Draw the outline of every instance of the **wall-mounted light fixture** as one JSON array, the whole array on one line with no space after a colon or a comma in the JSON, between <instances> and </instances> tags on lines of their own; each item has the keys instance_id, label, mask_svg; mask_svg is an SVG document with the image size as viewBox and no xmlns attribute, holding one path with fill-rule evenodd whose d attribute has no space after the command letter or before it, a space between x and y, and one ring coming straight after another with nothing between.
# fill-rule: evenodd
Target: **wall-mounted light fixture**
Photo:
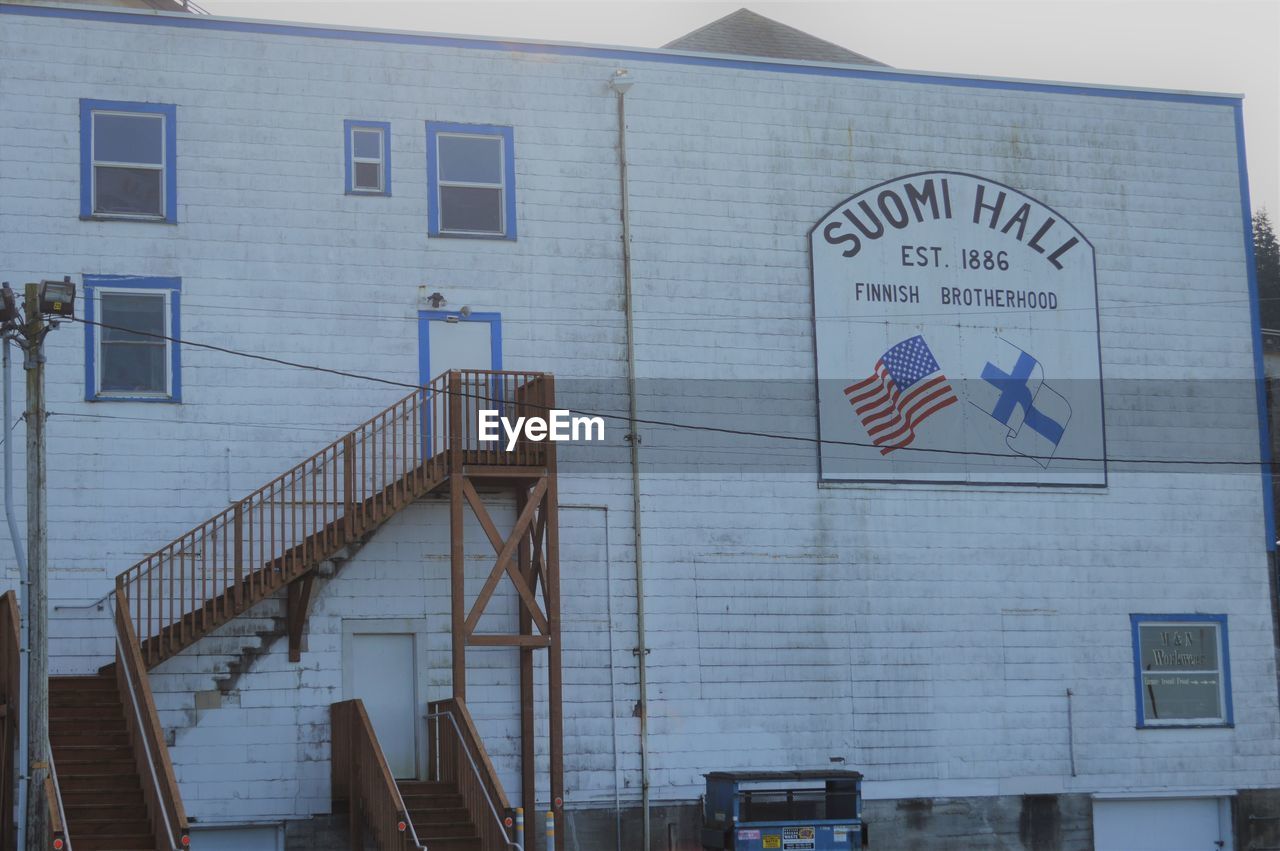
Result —
<instances>
[{"instance_id":1,"label":"wall-mounted light fixture","mask_svg":"<svg viewBox=\"0 0 1280 851\"><path fill-rule=\"evenodd\" d=\"M609 86L619 93L625 95L635 83L634 79L626 69L619 69L614 72L609 82Z\"/></svg>"}]
</instances>

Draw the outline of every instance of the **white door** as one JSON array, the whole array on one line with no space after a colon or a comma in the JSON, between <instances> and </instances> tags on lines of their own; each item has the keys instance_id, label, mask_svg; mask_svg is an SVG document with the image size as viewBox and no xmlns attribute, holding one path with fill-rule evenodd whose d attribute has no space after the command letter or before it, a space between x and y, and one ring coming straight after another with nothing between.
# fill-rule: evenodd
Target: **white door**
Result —
<instances>
[{"instance_id":1,"label":"white door","mask_svg":"<svg viewBox=\"0 0 1280 851\"><path fill-rule=\"evenodd\" d=\"M428 319L426 327L428 368L431 374L422 378L425 382L451 369L493 370L492 326L490 322L466 319Z\"/></svg>"},{"instance_id":2,"label":"white door","mask_svg":"<svg viewBox=\"0 0 1280 851\"><path fill-rule=\"evenodd\" d=\"M1220 798L1162 798L1139 800L1094 800L1093 810L1095 851L1221 851L1232 846L1229 802Z\"/></svg>"},{"instance_id":3,"label":"white door","mask_svg":"<svg viewBox=\"0 0 1280 851\"><path fill-rule=\"evenodd\" d=\"M396 779L411 779L416 777L417 732L418 728L415 676L415 659L414 636L410 634L353 634L351 638L350 669L351 697L362 700L392 773Z\"/></svg>"},{"instance_id":4,"label":"white door","mask_svg":"<svg viewBox=\"0 0 1280 851\"><path fill-rule=\"evenodd\" d=\"M420 321L420 344L422 348L421 381L425 385L448 370L496 370L500 368L498 315L486 313L463 317L459 315L423 316ZM473 376L460 388L464 398L463 420L468 424L463 430L465 448L479 448L476 432L479 410L498 407L493 398L492 383L486 378ZM431 402L432 423L428 427L432 441L428 454L432 455L445 449L447 412L446 400L442 394Z\"/></svg>"}]
</instances>

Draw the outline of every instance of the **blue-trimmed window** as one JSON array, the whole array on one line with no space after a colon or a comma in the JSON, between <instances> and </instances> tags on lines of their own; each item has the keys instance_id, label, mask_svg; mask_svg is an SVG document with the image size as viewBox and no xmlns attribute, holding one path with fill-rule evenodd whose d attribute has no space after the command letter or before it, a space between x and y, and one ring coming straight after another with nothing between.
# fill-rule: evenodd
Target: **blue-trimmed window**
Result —
<instances>
[{"instance_id":1,"label":"blue-trimmed window","mask_svg":"<svg viewBox=\"0 0 1280 851\"><path fill-rule=\"evenodd\" d=\"M517 232L516 223L514 150L513 128L502 126L427 122L427 146L429 235L514 240Z\"/></svg>"},{"instance_id":2,"label":"blue-trimmed window","mask_svg":"<svg viewBox=\"0 0 1280 851\"><path fill-rule=\"evenodd\" d=\"M176 223L176 107L172 105L82 99L80 103L81 131L81 217L92 219L122 219Z\"/></svg>"},{"instance_id":3,"label":"blue-trimmed window","mask_svg":"<svg viewBox=\"0 0 1280 851\"><path fill-rule=\"evenodd\" d=\"M391 128L389 122L348 120L344 121L346 177L345 190L347 194L374 195L390 196L391 192Z\"/></svg>"},{"instance_id":4,"label":"blue-trimmed window","mask_svg":"<svg viewBox=\"0 0 1280 851\"><path fill-rule=\"evenodd\" d=\"M107 401L181 402L181 347L171 341L180 337L180 302L181 282L179 278L104 275L86 275L84 279L85 359L86 401Z\"/></svg>"},{"instance_id":5,"label":"blue-trimmed window","mask_svg":"<svg viewBox=\"0 0 1280 851\"><path fill-rule=\"evenodd\" d=\"M1132 614L1131 621L1135 674L1137 727L1230 726L1234 724L1231 691L1227 616L1214 614Z\"/></svg>"}]
</instances>

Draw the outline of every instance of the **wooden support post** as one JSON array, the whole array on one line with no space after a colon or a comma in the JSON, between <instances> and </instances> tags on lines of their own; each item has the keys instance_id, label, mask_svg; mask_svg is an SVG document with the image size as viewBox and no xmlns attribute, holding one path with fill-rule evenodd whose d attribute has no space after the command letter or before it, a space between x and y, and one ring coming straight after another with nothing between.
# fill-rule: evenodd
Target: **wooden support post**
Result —
<instances>
[{"instance_id":1,"label":"wooden support post","mask_svg":"<svg viewBox=\"0 0 1280 851\"><path fill-rule=\"evenodd\" d=\"M347 434L343 440L343 484L344 518L343 526L344 534L344 543L350 543L355 538L355 479L356 475L355 452L355 434Z\"/></svg>"},{"instance_id":2,"label":"wooden support post","mask_svg":"<svg viewBox=\"0 0 1280 851\"><path fill-rule=\"evenodd\" d=\"M563 696L561 659L562 643L561 633L558 516L558 491L556 457L556 443L548 441L545 445L548 485L544 494L541 515L545 522L544 536L545 556L542 564L549 636L551 642L548 648L548 694L551 806L557 820L564 824L563 796L564 792L563 710L562 700ZM564 838L566 830L556 831L554 851L564 851ZM554 399L554 376L547 376L547 399Z\"/></svg>"},{"instance_id":3,"label":"wooden support post","mask_svg":"<svg viewBox=\"0 0 1280 851\"><path fill-rule=\"evenodd\" d=\"M519 652L520 676L521 782L521 799L524 812L536 812L535 694L533 647L520 647ZM536 596L531 555L531 535L523 533L517 555L519 572ZM519 609L519 631L522 636L532 636L532 617L527 609L521 605ZM529 494L525 486L517 489L516 507L517 515L524 510Z\"/></svg>"},{"instance_id":4,"label":"wooden support post","mask_svg":"<svg viewBox=\"0 0 1280 851\"><path fill-rule=\"evenodd\" d=\"M233 558L235 581L235 607L238 612L244 605L243 568L243 502L238 502L234 509L233 525L234 541Z\"/></svg>"},{"instance_id":5,"label":"wooden support post","mask_svg":"<svg viewBox=\"0 0 1280 851\"><path fill-rule=\"evenodd\" d=\"M312 595L315 573L313 569L287 586L286 615L290 662L300 662L302 643Z\"/></svg>"},{"instance_id":6,"label":"wooden support post","mask_svg":"<svg viewBox=\"0 0 1280 851\"><path fill-rule=\"evenodd\" d=\"M466 700L466 675L464 505L461 435L463 405L458 372L450 371L446 379L449 429L448 436L450 475L449 482L450 514L452 672L452 690L454 698Z\"/></svg>"}]
</instances>

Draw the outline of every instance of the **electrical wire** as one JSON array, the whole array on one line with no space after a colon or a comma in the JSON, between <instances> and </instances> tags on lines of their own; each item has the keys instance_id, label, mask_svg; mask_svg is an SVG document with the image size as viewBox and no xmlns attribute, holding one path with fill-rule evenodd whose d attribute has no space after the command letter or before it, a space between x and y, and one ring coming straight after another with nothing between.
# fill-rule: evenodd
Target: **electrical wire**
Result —
<instances>
[{"instance_id":1,"label":"electrical wire","mask_svg":"<svg viewBox=\"0 0 1280 851\"><path fill-rule=\"evenodd\" d=\"M1269 467L1273 463L1267 460L1126 458L1086 456L1039 456L983 451L901 446L897 451L949 456L980 457L1014 460L1033 459L1067 462L1165 466L1228 466ZM345 370L302 363L207 343L196 342L158 333L137 330L74 316L73 321L105 329L154 338L177 344L308 371L365 381L417 391L428 389L421 385ZM638 418L636 424L690 431L817 445L875 449L882 448L872 443L765 432L745 429ZM625 415L576 410L576 414L627 423L632 421ZM461 398L503 404L506 400L463 390L454 394ZM527 407L550 413L551 408L524 403ZM429 392L446 393L450 391L432 390Z\"/></svg>"},{"instance_id":2,"label":"electrical wire","mask_svg":"<svg viewBox=\"0 0 1280 851\"><path fill-rule=\"evenodd\" d=\"M269 314L346 319L356 318L384 321L420 322L419 316L389 316L365 313L308 311L284 307L227 307L225 303L205 303L185 297L182 305L230 315L248 312ZM1052 311L1005 309L1001 310L974 310L906 313L896 316L895 320L941 317L1034 315L1047 312L1056 313L1098 310L1095 306L1057 308ZM1230 307L1250 307L1249 299L1213 299L1172 303L1164 302L1139 302L1106 305L1106 311L1219 306ZM654 327L674 325L681 319L694 319L698 322L738 321L767 318L788 318L798 321L813 321L806 305L797 305L805 308L803 315L790 317L732 316L719 315L690 317L682 315L668 315L652 318L637 318L637 322L654 323ZM557 319L553 318L503 318L503 325L518 324L582 326L581 320ZM886 320L858 314L834 314L818 317L819 321L835 321L882 325ZM125 275L112 277L90 286L108 288L114 284L137 280L152 280L155 276ZM1259 297L1258 302L1280 301L1280 297Z\"/></svg>"}]
</instances>

